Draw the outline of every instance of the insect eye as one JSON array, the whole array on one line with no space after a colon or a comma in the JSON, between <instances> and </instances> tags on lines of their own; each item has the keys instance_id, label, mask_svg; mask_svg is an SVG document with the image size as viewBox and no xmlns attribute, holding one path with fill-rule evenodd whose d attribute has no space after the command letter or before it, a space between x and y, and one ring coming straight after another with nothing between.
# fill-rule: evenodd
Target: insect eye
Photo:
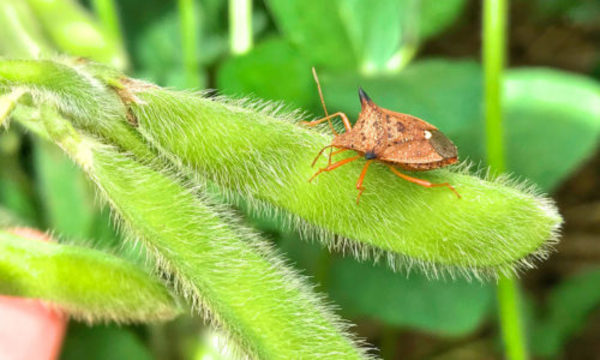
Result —
<instances>
[{"instance_id":1,"label":"insect eye","mask_svg":"<svg viewBox=\"0 0 600 360\"><path fill-rule=\"evenodd\" d=\"M430 139L432 137L432 133L430 131L426 130L424 132L425 139Z\"/></svg>"}]
</instances>

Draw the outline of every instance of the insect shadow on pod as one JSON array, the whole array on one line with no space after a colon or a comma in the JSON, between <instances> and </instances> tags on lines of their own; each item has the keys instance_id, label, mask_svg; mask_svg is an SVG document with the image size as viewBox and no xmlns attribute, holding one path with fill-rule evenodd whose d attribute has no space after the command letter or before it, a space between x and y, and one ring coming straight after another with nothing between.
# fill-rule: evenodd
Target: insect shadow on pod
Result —
<instances>
[{"instance_id":1,"label":"insect shadow on pod","mask_svg":"<svg viewBox=\"0 0 600 360\"><path fill-rule=\"evenodd\" d=\"M396 166L408 171L425 171L444 167L456 163L458 159L457 148L447 137L434 126L425 121L411 115L394 112L376 105L361 87L358 92L361 105L361 110L357 122L352 126L346 114L339 112L329 115L327 111L321 88L314 66L312 70L326 117L301 124L311 127L327 121L335 136L331 143L320 150L312 163L313 167L325 150L330 149L327 166L318 170L309 180L309 183L321 173L331 171L341 166L362 158L366 160L355 187L359 192L356 200L358 205L361 196L364 191L363 182L370 165L375 161L385 164L396 175L405 180L427 188L438 187L445 187L452 191L458 198L462 197L450 183L432 183L426 180L409 176L399 171ZM342 120L346 131L340 134L334 129L331 119L339 116ZM346 151L355 151L357 155L332 163L332 157Z\"/></svg>"}]
</instances>

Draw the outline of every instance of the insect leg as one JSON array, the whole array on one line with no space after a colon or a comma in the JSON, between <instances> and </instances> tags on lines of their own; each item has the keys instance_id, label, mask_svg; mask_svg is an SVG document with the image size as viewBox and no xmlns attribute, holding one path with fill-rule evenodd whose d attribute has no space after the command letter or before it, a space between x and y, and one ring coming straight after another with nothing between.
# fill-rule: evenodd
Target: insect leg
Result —
<instances>
[{"instance_id":1,"label":"insect leg","mask_svg":"<svg viewBox=\"0 0 600 360\"><path fill-rule=\"evenodd\" d=\"M333 117L339 116L341 117L345 127L346 131L348 131L352 129L352 127L348 118L345 113L339 112L332 114L320 119L308 122L300 122L304 125L310 127L315 126L328 120L333 133L338 136L338 134L333 127L333 126L330 119L335 118Z\"/></svg>"},{"instance_id":2,"label":"insect leg","mask_svg":"<svg viewBox=\"0 0 600 360\"><path fill-rule=\"evenodd\" d=\"M455 193L458 198L461 198L460 194L456 191L454 187L448 183L432 183L428 181L422 179L414 178L400 172L391 165L387 165L393 173L398 176L405 180L416 184L422 186L429 188L436 187L446 187L450 190Z\"/></svg>"},{"instance_id":3,"label":"insect leg","mask_svg":"<svg viewBox=\"0 0 600 360\"><path fill-rule=\"evenodd\" d=\"M351 149L338 149L338 150L331 152L330 152L328 160L328 165L331 165L332 157L333 156L338 154L342 152L350 150Z\"/></svg>"},{"instance_id":4,"label":"insect leg","mask_svg":"<svg viewBox=\"0 0 600 360\"><path fill-rule=\"evenodd\" d=\"M341 166L350 162L358 159L362 157L361 155L357 155L352 157L341 160L335 163L331 164L324 168L319 169L309 180L310 183L315 177L316 177L323 172L327 172L335 169Z\"/></svg>"},{"instance_id":5,"label":"insect leg","mask_svg":"<svg viewBox=\"0 0 600 360\"><path fill-rule=\"evenodd\" d=\"M314 159L311 165L312 168L315 165L319 158L326 149L329 148L334 147L334 145L328 145L324 147L318 152L318 153ZM331 159L331 153L329 158Z\"/></svg>"},{"instance_id":6,"label":"insect leg","mask_svg":"<svg viewBox=\"0 0 600 360\"><path fill-rule=\"evenodd\" d=\"M357 206L359 204L359 200L365 188L362 186L364 178L367 172L367 170L370 165L373 161L374 160L367 160L362 170L358 180L356 184L356 187L359 191L356 202L357 202Z\"/></svg>"},{"instance_id":7,"label":"insect leg","mask_svg":"<svg viewBox=\"0 0 600 360\"><path fill-rule=\"evenodd\" d=\"M326 116L328 116L329 115L326 107L323 95L317 73L315 67L312 67L312 71L313 77L317 85L318 90L321 102L325 115Z\"/></svg>"}]
</instances>

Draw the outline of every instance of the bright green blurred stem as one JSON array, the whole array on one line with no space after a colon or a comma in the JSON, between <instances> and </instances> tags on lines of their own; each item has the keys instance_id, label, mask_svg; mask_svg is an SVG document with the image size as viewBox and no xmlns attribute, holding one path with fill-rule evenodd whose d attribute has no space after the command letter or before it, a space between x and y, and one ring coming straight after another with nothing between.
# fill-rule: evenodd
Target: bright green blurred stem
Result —
<instances>
[{"instance_id":1,"label":"bright green blurred stem","mask_svg":"<svg viewBox=\"0 0 600 360\"><path fill-rule=\"evenodd\" d=\"M93 0L92 3L96 13L104 27L114 39L118 39L119 43L123 43L123 36L119 22L119 18L117 10L115 4L114 0Z\"/></svg>"},{"instance_id":2,"label":"bright green blurred stem","mask_svg":"<svg viewBox=\"0 0 600 360\"><path fill-rule=\"evenodd\" d=\"M528 358L527 354L523 329L521 310L520 292L517 279L503 277L498 280L497 290L499 306L499 313L505 349L505 355L508 360L520 360Z\"/></svg>"},{"instance_id":3,"label":"bright green blurred stem","mask_svg":"<svg viewBox=\"0 0 600 360\"><path fill-rule=\"evenodd\" d=\"M232 54L243 54L250 50L253 46L252 21L252 0L229 0L229 24L230 50Z\"/></svg>"},{"instance_id":4,"label":"bright green blurred stem","mask_svg":"<svg viewBox=\"0 0 600 360\"><path fill-rule=\"evenodd\" d=\"M112 37L108 30L103 28L81 5L74 0L26 0L37 16L39 22L59 50L63 51L72 55L86 57L112 66L121 70L126 68L128 64L128 59L123 46L119 39Z\"/></svg>"},{"instance_id":5,"label":"bright green blurred stem","mask_svg":"<svg viewBox=\"0 0 600 360\"><path fill-rule=\"evenodd\" d=\"M198 56L198 45L199 41L198 37L199 31L198 9L194 0L178 0L178 4L180 21L180 29L184 68L187 87L197 87L200 82L200 72Z\"/></svg>"},{"instance_id":6,"label":"bright green blurred stem","mask_svg":"<svg viewBox=\"0 0 600 360\"><path fill-rule=\"evenodd\" d=\"M485 108L486 130L487 162L492 168L495 173L499 174L505 171L505 157L503 143L503 136L501 98L503 70L505 61L505 40L507 9L507 0L485 0L484 4L483 37L484 35L483 48L484 76L485 76Z\"/></svg>"},{"instance_id":7,"label":"bright green blurred stem","mask_svg":"<svg viewBox=\"0 0 600 360\"><path fill-rule=\"evenodd\" d=\"M46 38L42 33L38 21L27 3L22 0L4 0L0 2L0 37L2 40L0 43L0 51L3 55L18 58L37 58L41 55L50 53L51 46Z\"/></svg>"},{"instance_id":8,"label":"bright green blurred stem","mask_svg":"<svg viewBox=\"0 0 600 360\"><path fill-rule=\"evenodd\" d=\"M505 59L506 39L507 0L485 0L483 12L484 16L483 23L484 30L483 56L485 80L485 103L487 159L488 163L495 173L500 173L506 170L503 140L502 111L502 84ZM518 281L513 278L503 277L499 279L497 288L499 307L499 313L506 357L511 360L519 360L527 358L520 306Z\"/></svg>"},{"instance_id":9,"label":"bright green blurred stem","mask_svg":"<svg viewBox=\"0 0 600 360\"><path fill-rule=\"evenodd\" d=\"M0 283L0 293L6 295L41 299L54 303L74 317L92 322L105 321L130 322L143 322L172 319L181 311L165 287L139 267L105 252L78 246L62 245L30 239L0 230L0 272L2 276Z\"/></svg>"}]
</instances>

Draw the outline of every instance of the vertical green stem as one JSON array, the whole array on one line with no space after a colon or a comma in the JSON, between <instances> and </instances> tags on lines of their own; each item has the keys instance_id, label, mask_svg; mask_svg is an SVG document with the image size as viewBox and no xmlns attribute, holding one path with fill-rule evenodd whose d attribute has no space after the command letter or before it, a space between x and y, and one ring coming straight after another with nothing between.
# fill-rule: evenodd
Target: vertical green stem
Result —
<instances>
[{"instance_id":1,"label":"vertical green stem","mask_svg":"<svg viewBox=\"0 0 600 360\"><path fill-rule=\"evenodd\" d=\"M504 156L501 100L502 78L505 59L505 41L507 0L484 0L484 7L483 32L484 36L483 47L483 56L485 79L485 107L486 129L487 159L488 163L496 173L502 173L505 169L505 161Z\"/></svg>"},{"instance_id":2,"label":"vertical green stem","mask_svg":"<svg viewBox=\"0 0 600 360\"><path fill-rule=\"evenodd\" d=\"M499 306L499 313L505 349L505 357L510 360L520 360L528 358L526 350L525 341L522 322L520 297L518 283L515 279L504 277L498 280L497 290Z\"/></svg>"},{"instance_id":3,"label":"vertical green stem","mask_svg":"<svg viewBox=\"0 0 600 360\"><path fill-rule=\"evenodd\" d=\"M251 49L253 44L252 35L252 0L229 0L229 25L230 47L231 54L241 54L245 53Z\"/></svg>"},{"instance_id":4,"label":"vertical green stem","mask_svg":"<svg viewBox=\"0 0 600 360\"><path fill-rule=\"evenodd\" d=\"M184 68L186 80L186 85L190 87L195 87L199 85L200 81L200 73L198 57L198 31L199 23L197 14L199 13L194 0L178 0L180 23L181 41L182 47Z\"/></svg>"},{"instance_id":5,"label":"vertical green stem","mask_svg":"<svg viewBox=\"0 0 600 360\"><path fill-rule=\"evenodd\" d=\"M483 51L483 56L485 80L485 105L486 127L487 161L491 168L497 173L503 172L506 168L504 151L502 119L502 82L505 59L506 39L507 0L484 0L483 17L483 32L484 36ZM506 358L512 360L527 359L520 306L518 282L511 278L502 277L498 283L497 290L499 306L499 314L505 349Z\"/></svg>"},{"instance_id":6,"label":"vertical green stem","mask_svg":"<svg viewBox=\"0 0 600 360\"><path fill-rule=\"evenodd\" d=\"M119 43L123 43L123 38L121 30L119 23L118 15L114 1L115 0L93 0L93 7L101 22L106 31L108 31L113 38L119 41Z\"/></svg>"}]
</instances>

